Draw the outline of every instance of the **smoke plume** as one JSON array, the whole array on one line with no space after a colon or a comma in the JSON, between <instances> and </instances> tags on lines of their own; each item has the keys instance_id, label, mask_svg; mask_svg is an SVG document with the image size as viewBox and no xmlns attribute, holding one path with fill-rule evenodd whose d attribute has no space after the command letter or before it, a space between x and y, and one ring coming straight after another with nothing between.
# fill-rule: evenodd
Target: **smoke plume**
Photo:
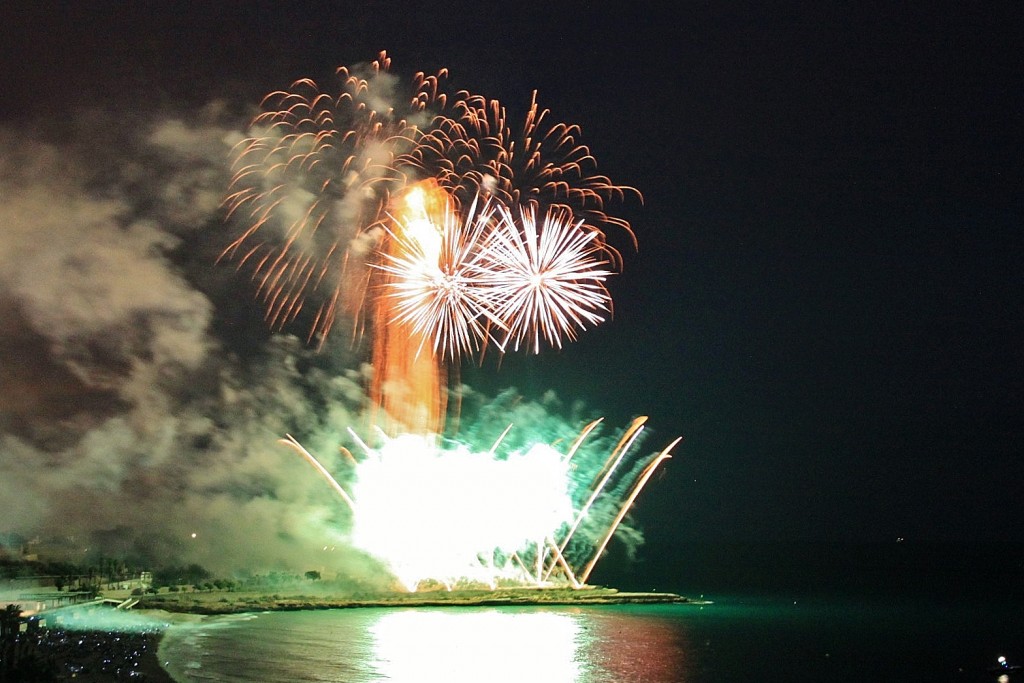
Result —
<instances>
[{"instance_id":1,"label":"smoke plume","mask_svg":"<svg viewBox=\"0 0 1024 683\"><path fill-rule=\"evenodd\" d=\"M0 354L0 502L4 509L4 530L64 545L69 552L117 554L159 561L194 561L215 569L309 568L312 553L340 543L337 505L312 472L276 440L287 432L302 434L310 446L336 449L345 426L357 425L363 402L360 367L344 367L349 351L317 354L289 334L268 335L254 318L246 279L229 267L216 274L215 256L225 239L220 203L229 178L228 151L244 127L215 104L188 118L155 118L128 126L96 113L84 113L59 130L0 130Z\"/></svg>"}]
</instances>

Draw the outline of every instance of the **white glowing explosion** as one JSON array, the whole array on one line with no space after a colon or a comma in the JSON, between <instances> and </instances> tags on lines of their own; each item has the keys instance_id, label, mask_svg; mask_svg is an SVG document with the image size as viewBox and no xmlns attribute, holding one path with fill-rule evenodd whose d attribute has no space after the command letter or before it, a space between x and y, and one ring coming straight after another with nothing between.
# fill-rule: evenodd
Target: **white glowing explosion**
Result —
<instances>
[{"instance_id":1,"label":"white glowing explosion","mask_svg":"<svg viewBox=\"0 0 1024 683\"><path fill-rule=\"evenodd\" d=\"M568 488L568 465L562 455L549 446L537 444L524 453L513 453L505 459L496 459L490 452L476 453L461 445L450 450L437 447L428 436L405 435L389 441L357 465L351 493L354 501L352 541L357 546L386 561L397 578L412 590L424 578L450 583L463 578L490 583L497 577L517 575L519 568L507 559L514 553L556 537L559 530L573 522L573 507Z\"/></svg>"},{"instance_id":2,"label":"white glowing explosion","mask_svg":"<svg viewBox=\"0 0 1024 683\"><path fill-rule=\"evenodd\" d=\"M353 463L347 491L313 455L290 436L282 441L300 454L329 482L351 511L351 543L380 559L406 588L414 591L425 581L439 582L450 588L463 581L494 586L502 579L533 586L556 584L582 588L611 538L647 481L680 439L645 461L626 467L627 455L644 426L645 417L635 419L606 458L574 458L600 420L588 424L563 454L544 443L496 455L505 434L487 451L474 451L462 444L439 445L437 436L407 435L383 439L383 447L371 448L350 431L365 455ZM565 556L571 542L583 543L582 564L571 563ZM587 533L580 532L603 498L602 512Z\"/></svg>"}]
</instances>

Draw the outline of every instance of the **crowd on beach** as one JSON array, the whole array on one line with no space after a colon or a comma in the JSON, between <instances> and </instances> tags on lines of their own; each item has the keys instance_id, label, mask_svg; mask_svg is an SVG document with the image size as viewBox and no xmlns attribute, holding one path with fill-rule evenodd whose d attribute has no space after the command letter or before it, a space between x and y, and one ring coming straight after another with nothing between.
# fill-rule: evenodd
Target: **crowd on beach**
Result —
<instances>
[{"instance_id":1,"label":"crowd on beach","mask_svg":"<svg viewBox=\"0 0 1024 683\"><path fill-rule=\"evenodd\" d=\"M126 632L93 630L83 631L54 628L31 628L20 633L12 647L7 648L0 666L0 681L80 681L84 683L116 680L172 683L172 679L160 666L157 653L161 630Z\"/></svg>"}]
</instances>

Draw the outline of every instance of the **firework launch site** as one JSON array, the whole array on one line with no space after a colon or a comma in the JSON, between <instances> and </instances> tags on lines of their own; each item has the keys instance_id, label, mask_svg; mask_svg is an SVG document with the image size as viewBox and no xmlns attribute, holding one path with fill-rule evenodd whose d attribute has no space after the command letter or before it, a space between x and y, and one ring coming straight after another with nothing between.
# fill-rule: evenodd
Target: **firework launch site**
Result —
<instances>
[{"instance_id":1,"label":"firework launch site","mask_svg":"<svg viewBox=\"0 0 1024 683\"><path fill-rule=\"evenodd\" d=\"M228 593L224 592L163 594L146 596L139 602L137 609L205 615L246 613L260 611L280 611L377 607L434 607L608 605L637 604L709 604L705 601L665 592L625 592L598 586L589 586L582 590L559 588L538 589L521 587L492 589L429 590L412 593L399 592L374 594L362 593L355 596L331 595L329 591L315 593L295 591L285 591L273 594L249 592Z\"/></svg>"}]
</instances>

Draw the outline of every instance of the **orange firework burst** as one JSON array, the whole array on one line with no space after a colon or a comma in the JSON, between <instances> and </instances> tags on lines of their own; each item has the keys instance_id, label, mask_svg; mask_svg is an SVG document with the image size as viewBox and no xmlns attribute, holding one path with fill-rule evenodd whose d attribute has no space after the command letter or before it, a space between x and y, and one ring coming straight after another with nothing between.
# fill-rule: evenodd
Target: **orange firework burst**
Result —
<instances>
[{"instance_id":1,"label":"orange firework burst","mask_svg":"<svg viewBox=\"0 0 1024 683\"><path fill-rule=\"evenodd\" d=\"M614 184L608 177L593 173L597 165L588 147L579 142L582 132L578 125L559 122L548 126L549 110L539 108L535 90L522 128L517 132L509 125L505 107L498 101L460 91L453 102L454 116L436 116L431 127L418 138L416 146L398 160L433 176L462 202L470 201L479 194L492 197L504 206L538 205L543 208L560 206L571 212L580 222L582 228L595 232L599 244L617 258L617 254L603 240L607 228L620 228L633 238L630 222L604 212L606 202L624 199L627 194L641 196L635 188Z\"/></svg>"},{"instance_id":2,"label":"orange firework burst","mask_svg":"<svg viewBox=\"0 0 1024 683\"><path fill-rule=\"evenodd\" d=\"M240 214L247 228L224 250L223 257L237 259L239 267L250 264L271 326L281 327L296 317L311 294L316 293L322 298L309 334L328 334L340 310L360 312L368 275L365 264L372 256L382 235L380 227L390 194L406 186L408 180L395 165L395 158L414 147L415 120L430 105L445 102L437 87L445 72L430 77L419 73L399 108L393 105L396 78L388 73L390 61L384 52L365 69L338 68L341 91L336 97L325 93L310 79L297 80L288 91L275 91L263 99L264 111L252 122L252 135L235 147L234 177L225 203L229 215Z\"/></svg>"}]
</instances>

